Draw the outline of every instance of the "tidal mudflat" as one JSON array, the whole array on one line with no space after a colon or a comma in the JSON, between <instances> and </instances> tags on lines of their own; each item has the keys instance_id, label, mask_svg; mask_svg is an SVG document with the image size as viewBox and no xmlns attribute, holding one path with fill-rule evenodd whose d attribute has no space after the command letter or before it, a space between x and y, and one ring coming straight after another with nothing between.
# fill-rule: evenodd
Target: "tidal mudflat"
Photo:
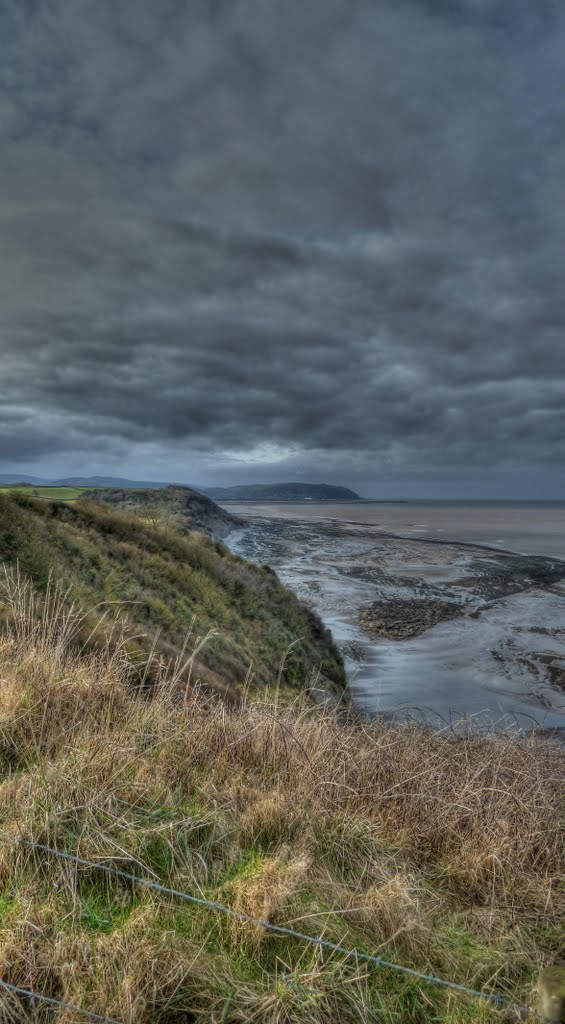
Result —
<instances>
[{"instance_id":1,"label":"tidal mudflat","mask_svg":"<svg viewBox=\"0 0 565 1024\"><path fill-rule=\"evenodd\" d=\"M539 513L538 523L529 509L457 507L461 522L454 520L452 507L371 505L339 506L233 506L229 508L246 518L247 525L227 539L232 549L258 562L272 564L284 582L315 608L330 627L345 656L351 692L357 704L368 713L410 714L440 723L466 716L482 726L529 728L535 723L546 729L565 730L565 561L561 561L563 506ZM504 525L520 551L496 549Z\"/></svg>"}]
</instances>

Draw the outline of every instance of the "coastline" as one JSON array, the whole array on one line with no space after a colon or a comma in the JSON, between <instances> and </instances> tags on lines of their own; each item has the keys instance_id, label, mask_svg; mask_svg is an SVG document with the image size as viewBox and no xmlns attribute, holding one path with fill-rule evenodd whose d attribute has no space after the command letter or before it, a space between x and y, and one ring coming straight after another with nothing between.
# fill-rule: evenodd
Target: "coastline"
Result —
<instances>
[{"instance_id":1,"label":"coastline","mask_svg":"<svg viewBox=\"0 0 565 1024\"><path fill-rule=\"evenodd\" d=\"M271 564L283 581L320 615L333 634L346 662L349 692L357 709L368 715L415 716L438 725L462 716L482 728L497 727L527 730L535 724L541 729L563 731L564 692L559 685L565 660L565 634L562 623L565 606L565 562L560 558L526 554L470 541L388 532L373 524L321 514L319 508L301 509L302 518L290 518L289 511L262 507L261 511L248 509L247 525L226 539L230 547L250 559ZM426 623L432 603L448 604L446 619ZM381 618L387 604L397 617L393 627ZM372 631L368 609L376 605L376 636Z\"/></svg>"}]
</instances>

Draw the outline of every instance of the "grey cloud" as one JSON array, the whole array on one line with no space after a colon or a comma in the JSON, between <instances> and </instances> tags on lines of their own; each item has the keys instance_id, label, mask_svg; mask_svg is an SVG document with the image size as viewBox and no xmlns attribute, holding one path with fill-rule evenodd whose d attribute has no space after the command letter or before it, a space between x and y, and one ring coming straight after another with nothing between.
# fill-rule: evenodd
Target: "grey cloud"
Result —
<instances>
[{"instance_id":1,"label":"grey cloud","mask_svg":"<svg viewBox=\"0 0 565 1024\"><path fill-rule=\"evenodd\" d=\"M150 459L147 476L166 458L211 474L247 449L271 446L278 455L264 472L350 472L362 480L388 471L419 479L424 465L432 476L546 465L548 480L564 454L560 392L565 368L563 287L565 144L561 104L564 82L565 17L551 0L532 4L474 0L317 0L267 4L254 0L151 4L148 0L17 2L0 10L4 55L0 76L0 389L3 463L59 458L62 472L73 450L85 464L107 459Z\"/></svg>"}]
</instances>

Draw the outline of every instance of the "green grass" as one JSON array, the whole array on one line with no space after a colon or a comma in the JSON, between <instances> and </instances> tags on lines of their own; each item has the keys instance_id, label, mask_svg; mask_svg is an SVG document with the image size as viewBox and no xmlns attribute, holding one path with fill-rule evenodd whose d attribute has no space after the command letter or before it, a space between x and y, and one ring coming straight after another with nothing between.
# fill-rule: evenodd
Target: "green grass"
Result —
<instances>
[{"instance_id":1,"label":"green grass","mask_svg":"<svg viewBox=\"0 0 565 1024\"><path fill-rule=\"evenodd\" d=\"M73 928L84 928L109 934L115 930L125 926L130 915L140 903L139 897L124 888L97 878L91 878L81 882L77 894L77 902L74 908L75 921L69 918Z\"/></svg>"},{"instance_id":2,"label":"green grass","mask_svg":"<svg viewBox=\"0 0 565 1024\"><path fill-rule=\"evenodd\" d=\"M51 500L66 501L76 501L88 488L63 486L59 487L54 486L0 485L0 491L20 493L33 497Z\"/></svg>"}]
</instances>

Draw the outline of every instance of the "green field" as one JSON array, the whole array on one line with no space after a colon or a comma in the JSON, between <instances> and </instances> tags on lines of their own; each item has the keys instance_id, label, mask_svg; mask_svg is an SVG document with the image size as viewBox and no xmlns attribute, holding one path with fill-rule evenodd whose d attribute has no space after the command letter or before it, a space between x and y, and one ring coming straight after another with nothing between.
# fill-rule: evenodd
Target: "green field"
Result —
<instances>
[{"instance_id":1,"label":"green field","mask_svg":"<svg viewBox=\"0 0 565 1024\"><path fill-rule=\"evenodd\" d=\"M36 497L53 500L73 501L80 497L89 488L64 486L59 487L55 486L11 485L0 485L0 491L16 492L20 492L32 497Z\"/></svg>"}]
</instances>

